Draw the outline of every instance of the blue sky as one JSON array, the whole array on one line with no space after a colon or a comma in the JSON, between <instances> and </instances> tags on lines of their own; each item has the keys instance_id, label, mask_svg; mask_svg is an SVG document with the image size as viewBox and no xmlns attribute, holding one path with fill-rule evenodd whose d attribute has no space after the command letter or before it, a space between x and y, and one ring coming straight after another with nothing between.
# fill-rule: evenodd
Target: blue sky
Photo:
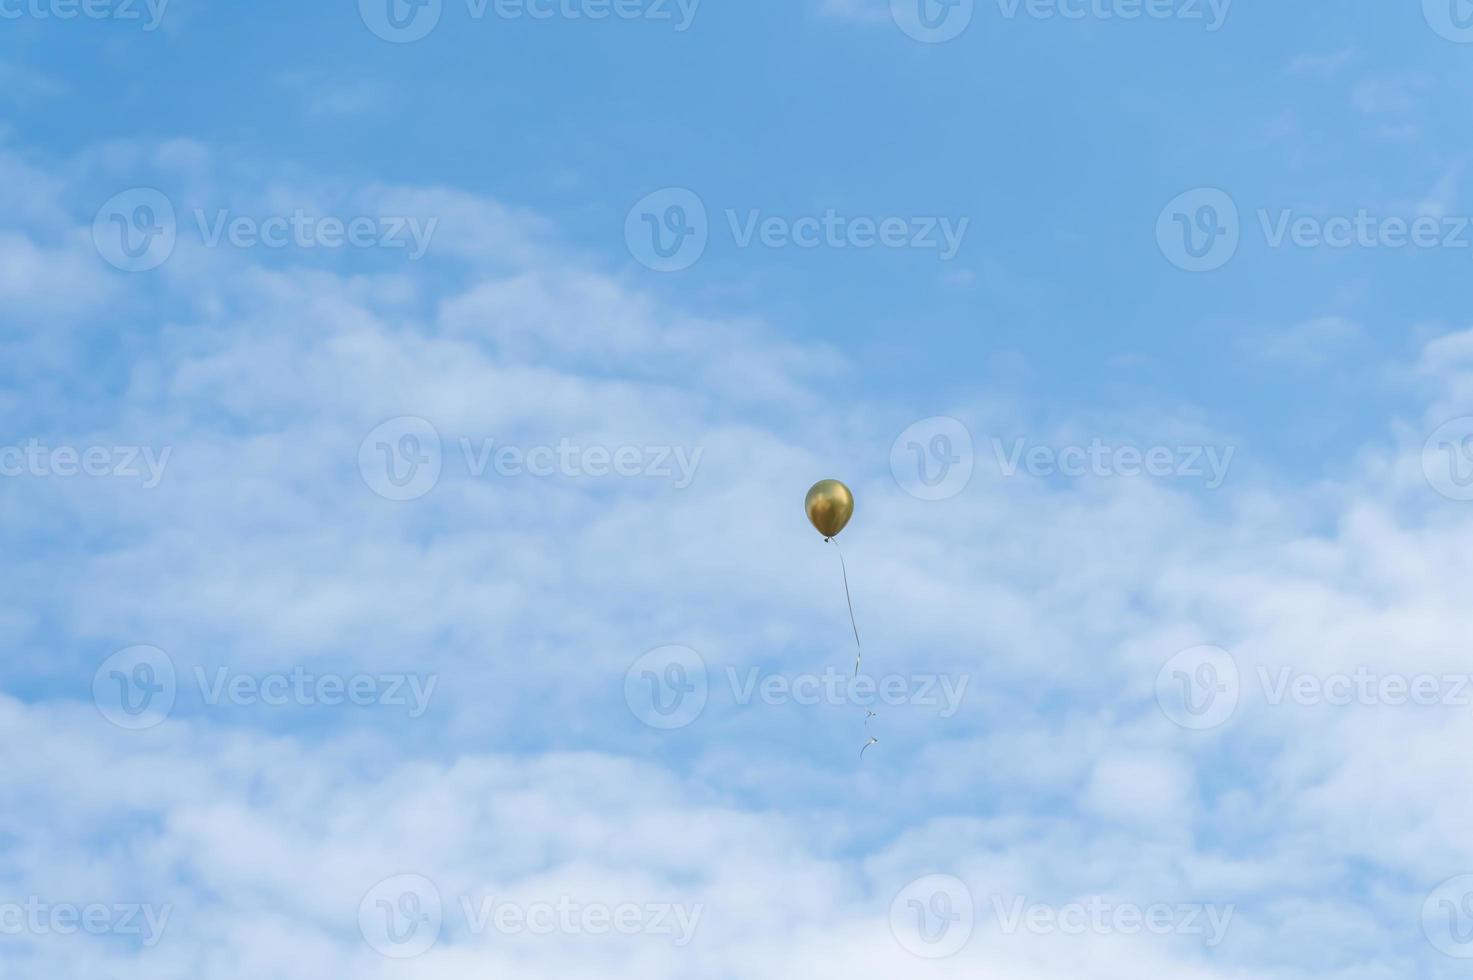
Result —
<instances>
[{"instance_id":1,"label":"blue sky","mask_svg":"<svg viewBox=\"0 0 1473 980\"><path fill-rule=\"evenodd\" d=\"M131 978L892 976L1401 978L1461 976L1473 948L1473 870L1463 773L1473 700L1467 654L1473 450L1467 111L1473 38L1461 0L1334 8L1177 0L912 0L492 3L346 0L267 11L206 0L0 0L0 543L8 556L0 598L0 975ZM859 505L842 537L866 659L859 687L837 554L803 520L802 494L823 476L847 480ZM424 37L395 41L389 11ZM955 37L925 40L922 13Z\"/></svg>"}]
</instances>

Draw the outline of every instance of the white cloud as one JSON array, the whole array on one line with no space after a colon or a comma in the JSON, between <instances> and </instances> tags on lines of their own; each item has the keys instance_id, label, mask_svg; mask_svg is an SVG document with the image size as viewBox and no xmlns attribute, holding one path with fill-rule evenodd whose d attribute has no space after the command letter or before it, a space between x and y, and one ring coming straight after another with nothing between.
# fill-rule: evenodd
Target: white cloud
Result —
<instances>
[{"instance_id":1,"label":"white cloud","mask_svg":"<svg viewBox=\"0 0 1473 980\"><path fill-rule=\"evenodd\" d=\"M387 114L403 107L404 94L375 80L337 78L319 70L298 70L281 73L277 78L277 84L301 98L303 111L312 119L351 118Z\"/></svg>"},{"instance_id":2,"label":"white cloud","mask_svg":"<svg viewBox=\"0 0 1473 980\"><path fill-rule=\"evenodd\" d=\"M1333 52L1319 53L1305 53L1295 56L1286 67L1286 74L1297 75L1330 77L1335 75L1355 58L1358 53L1352 48L1345 48Z\"/></svg>"},{"instance_id":3,"label":"white cloud","mask_svg":"<svg viewBox=\"0 0 1473 980\"><path fill-rule=\"evenodd\" d=\"M1152 822L1181 819L1191 814L1192 779L1174 760L1120 751L1100 759L1091 775L1087 803L1092 810L1110 819Z\"/></svg>"},{"instance_id":4,"label":"white cloud","mask_svg":"<svg viewBox=\"0 0 1473 980\"><path fill-rule=\"evenodd\" d=\"M1363 340L1365 331L1359 324L1338 316L1324 316L1241 340L1240 347L1257 358L1265 360L1304 366L1320 366L1339 359Z\"/></svg>"},{"instance_id":5,"label":"white cloud","mask_svg":"<svg viewBox=\"0 0 1473 980\"><path fill-rule=\"evenodd\" d=\"M0 94L14 102L24 103L55 98L65 93L65 86L57 80L45 74L6 60L0 60Z\"/></svg>"},{"instance_id":6,"label":"white cloud","mask_svg":"<svg viewBox=\"0 0 1473 980\"><path fill-rule=\"evenodd\" d=\"M46 247L21 234L0 231L0 314L21 318L44 314L64 316L95 310L116 290L106 269L88 241L84 243L79 237L60 247Z\"/></svg>"},{"instance_id":7,"label":"white cloud","mask_svg":"<svg viewBox=\"0 0 1473 980\"><path fill-rule=\"evenodd\" d=\"M351 188L271 173L233 193L249 207L309 201L441 215L447 237L413 270L391 258L342 269L313 256L182 249L159 274L115 278L127 347L107 386L92 383L99 363L69 348L56 376L24 379L28 404L66 384L88 385L88 411L26 414L53 443L170 445L174 461L158 490L84 479L12 479L0 501L5 548L19 557L0 605L16 653L0 708L0 741L22 893L175 902L177 930L154 950L112 960L116 976L557 976L898 975L908 971L1005 978L1409 975L1436 953L1404 938L1426 890L1469 855L1458 829L1469 800L1448 775L1468 737L1468 711L1269 704L1258 670L1464 670L1471 517L1431 492L1420 470L1425 420L1392 420L1341 481L1294 488L1234 482L1231 494L1126 477L1060 484L1002 475L986 464L988 437L1019 430L1046 443L1162 434L1204 442L1218 437L1190 416L1144 422L1066 418L1030 425L991 404L946 407L972 429L981 458L972 486L956 500L927 504L904 495L888 471L889 442L924 408L881 405L850 389L832 351L784 340L779 327L681 310L563 246L540 217L450 190ZM696 647L719 680L726 666L817 672L852 660L835 555L806 528L798 501L814 476L845 475L862 503L844 542L870 670L970 676L968 700L951 720L915 704L880 709L881 744L857 765L862 716L853 707L739 704L717 684L703 717L675 734L642 729L622 703L623 671L643 651L672 642ZM460 930L403 968L379 960L357 934L357 904L378 879L407 871L429 876L448 894L682 902L705 907L696 943L678 950L654 937L473 937ZM380 711L211 707L186 690L174 717L152 732L110 730L84 698L99 661L137 642L165 648L187 686L196 669L433 672L442 692L423 720ZM1240 907L1229 940L1210 955L1186 937L996 935L990 916L957 959L919 965L889 936L889 901L908 880L938 871L962 877L985 910L994 895L1058 904L1098 894L1139 902L1215 901ZM657 479L473 478L457 452L459 441L701 446L703 469L687 491ZM1203 642L1227 646L1244 674L1242 705L1223 729L1197 733L1173 726L1154 702L1157 671L1174 652ZM446 471L431 494L405 504L376 498L357 469L359 442L385 418L413 414L434 422L446 447ZM187 200L224 184L208 150L182 144L94 152L33 208L32 228L7 240L23 255L73 240L89 215L45 231L42 219L94 194L93 168L166 158L187 175ZM1421 365L1430 417L1469 390L1466 336L1431 342ZM100 947L50 938L14 955L25 975L86 975ZM41 308L17 330L45 332L67 311ZM29 528L66 528L38 554ZM38 277L75 273L56 261L32 265ZM1346 323L1307 327L1343 339Z\"/></svg>"},{"instance_id":8,"label":"white cloud","mask_svg":"<svg viewBox=\"0 0 1473 980\"><path fill-rule=\"evenodd\" d=\"M1351 92L1351 102L1356 109L1367 115L1394 114L1411 114L1421 107L1421 95L1428 86L1427 81L1419 76L1398 76L1385 75L1364 79L1353 86Z\"/></svg>"}]
</instances>

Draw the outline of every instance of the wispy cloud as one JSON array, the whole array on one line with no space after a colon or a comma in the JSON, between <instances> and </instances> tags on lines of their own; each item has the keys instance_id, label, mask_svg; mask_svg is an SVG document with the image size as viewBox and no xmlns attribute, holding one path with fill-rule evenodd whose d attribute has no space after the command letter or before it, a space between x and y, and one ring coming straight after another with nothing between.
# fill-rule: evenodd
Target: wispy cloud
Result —
<instances>
[{"instance_id":1,"label":"wispy cloud","mask_svg":"<svg viewBox=\"0 0 1473 980\"><path fill-rule=\"evenodd\" d=\"M15 103L25 103L56 98L62 95L66 90L64 83L53 77L7 60L0 59L0 98L6 98Z\"/></svg>"},{"instance_id":2,"label":"wispy cloud","mask_svg":"<svg viewBox=\"0 0 1473 980\"><path fill-rule=\"evenodd\" d=\"M0 605L12 647L0 709L5 827L29 860L10 883L19 892L173 904L176 928L152 951L109 952L126 977L156 971L158 956L204 980L267 973L292 980L385 972L360 917L421 908L373 890L398 874L432 881L448 923L415 966L432 976L901 976L918 962L896 935L916 909L896 900L909 881L951 874L974 900L978 935L947 962L957 974L1061 979L1085 974L1320 977L1328 970L1392 973L1440 954L1396 946L1432 885L1473 856L1461 823L1471 796L1446 780L1473 731L1468 710L1400 711L1383 703L1307 706L1271 700L1278 675L1468 671L1453 637L1473 631L1466 595L1473 519L1428 486L1425 418L1386 420L1399 437L1342 450L1348 473L1334 486L1244 475L1229 503L1167 476L1009 474L995 444L1178 450L1242 448L1193 413L1107 426L1074 409L1033 405L1046 424L980 404L908 404L852 386L836 352L748 317L693 312L560 238L547 217L459 190L351 184L178 146L115 148L89 162L173 161L181 230L217 187L242 214L421 215L443 226L418 265L396 251L325 255L331 247L209 247L189 233L159 268L139 273L41 259L61 241L85 250L93 216L68 203L104 199L132 178L57 161L26 226L6 241L32 272L108 283L108 303L57 311L0 290L10 339L38 343L59 328L111 330L106 361L67 349L44 371L15 372L17 432L59 446L169 446L172 462L157 488L44 475L5 478L0 542L15 559ZM845 551L870 665L898 676L969 676L968 700L947 720L921 704L885 707L882 748L855 769L855 707L739 700L727 672L819 673L852 657L836 556L805 526L798 501L814 475L843 473L863 504ZM1142 907L1209 901L1239 909L1220 948L1117 930L1077 937L994 928L1014 899L1051 907L1091 894ZM200 682L224 668L244 675L433 673L440 693L422 718L339 704L209 701ZM483 899L704 909L688 946L652 930L632 936L475 931L464 912ZM475 448L693 447L704 455L689 487L655 477L474 473ZM139 643L167 651L179 680L173 715L147 732L113 729L91 702L93 675L108 653ZM970 433L976 472L964 498L935 504L906 494L891 453L909 422L944 410ZM624 699L631 664L667 643L697 649L711 678L704 714L674 733L643 725ZM1159 700L1176 653L1207 642L1231 650L1241 681L1232 718L1206 732L1175 724ZM433 427L442 469L421 498L391 501L374 489L376 451L421 456L426 442L369 444L380 425L410 415ZM1264 338L1258 355L1315 364L1360 340L1356 323L1328 316ZM85 945L38 942L4 955L27 976L82 976L97 954ZM1462 339L1429 347L1428 412L1467 381ZM86 405L58 409L58 393L85 390ZM1337 943L1351 921L1364 945ZM67 530L38 544L35 526Z\"/></svg>"},{"instance_id":3,"label":"wispy cloud","mask_svg":"<svg viewBox=\"0 0 1473 980\"><path fill-rule=\"evenodd\" d=\"M1328 78L1337 75L1344 68L1355 60L1357 53L1354 48L1344 48L1333 52L1321 53L1304 53L1293 58L1285 68L1285 72L1290 75Z\"/></svg>"},{"instance_id":4,"label":"wispy cloud","mask_svg":"<svg viewBox=\"0 0 1473 980\"><path fill-rule=\"evenodd\" d=\"M365 79L343 79L318 70L298 70L282 73L277 80L278 84L301 99L304 113L311 118L340 118L347 119L394 113L404 105L403 93L376 81Z\"/></svg>"},{"instance_id":5,"label":"wispy cloud","mask_svg":"<svg viewBox=\"0 0 1473 980\"><path fill-rule=\"evenodd\" d=\"M1364 336L1364 330L1359 324L1337 316L1328 316L1310 320L1285 328L1268 331L1239 341L1240 347L1260 359L1304 366L1321 366L1336 360L1351 352Z\"/></svg>"}]
</instances>

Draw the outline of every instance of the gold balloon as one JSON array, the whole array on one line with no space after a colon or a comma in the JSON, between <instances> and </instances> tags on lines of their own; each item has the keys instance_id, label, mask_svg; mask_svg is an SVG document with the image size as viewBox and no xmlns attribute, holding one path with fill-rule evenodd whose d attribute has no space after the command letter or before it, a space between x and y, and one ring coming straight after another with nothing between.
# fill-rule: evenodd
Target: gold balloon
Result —
<instances>
[{"instance_id":1,"label":"gold balloon","mask_svg":"<svg viewBox=\"0 0 1473 980\"><path fill-rule=\"evenodd\" d=\"M842 531L851 519L854 509L854 498L848 487L840 481L829 479L818 482L808 491L805 501L805 509L810 522L827 539L835 537Z\"/></svg>"}]
</instances>

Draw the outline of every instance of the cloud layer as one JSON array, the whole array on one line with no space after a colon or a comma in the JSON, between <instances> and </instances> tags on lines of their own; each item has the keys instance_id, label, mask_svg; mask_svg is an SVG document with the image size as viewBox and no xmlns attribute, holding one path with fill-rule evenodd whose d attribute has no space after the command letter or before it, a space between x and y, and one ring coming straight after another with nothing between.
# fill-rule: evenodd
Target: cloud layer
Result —
<instances>
[{"instance_id":1,"label":"cloud layer","mask_svg":"<svg viewBox=\"0 0 1473 980\"><path fill-rule=\"evenodd\" d=\"M5 778L5 901L48 905L52 918L8 936L0 964L17 975L233 977L899 976L1364 978L1453 975L1424 933L1423 901L1440 881L1471 867L1458 765L1473 715L1440 685L1437 704L1396 704L1383 685L1345 705L1294 693L1295 678L1467 676L1469 511L1429 485L1428 436L1466 404L1473 333L1436 338L1404 373L1421 389L1425 415L1390 420L1317 483L1299 484L1252 463L1252 448L1193 419L1051 418L1041 405L896 405L852 389L843 355L766 322L677 307L623 264L566 246L548 218L447 188L373 186L226 159L195 143L123 144L51 161L13 146L0 160L15 207L1 239L0 328L13 447L45 446L45 469L0 480L9 674L0 708ZM837 557L804 523L799 501L814 478L846 478L861 504L844 544L869 671L904 688L872 723L882 740L859 764L865 706L850 688L810 704L785 691L853 663ZM423 260L392 249L213 247L194 231L192 214L222 210L258 222L289 214L437 220ZM1007 473L992 439L1061 448L1092 443L1233 448L1240 463L1217 491L1188 478ZM94 209L129 186L143 163L176 210L178 242L159 268L130 274L109 267L94 244ZM957 418L973 439L977 470L965 492L936 503L906 493L891 466L892 443L918 417ZM137 644L164 652L177 690L168 719L134 732L117 727L92 701L99 665ZM636 659L675 644L700 657L707 702L690 724L661 731L626 696ZM1205 644L1225 649L1238 678L1234 706L1218 725L1173 721L1168 661ZM970 940L950 958L928 960L927 917L961 907L899 901L909 883L947 874L973 903ZM171 914L156 944L129 933L63 935L54 906L139 903ZM434 943L413 960L382 956L361 916L413 924L426 896L383 881L430 881L442 907ZM62 476L56 448L169 451L161 478ZM552 930L477 928L473 911L563 905L585 916ZM317 684L274 704L260 692L301 675L375 681L366 703L337 703ZM439 477L409 500L385 498L433 442ZM418 714L386 697L387 677L434 682ZM635 934L598 934L587 909L638 909ZM963 692L950 712L918 694L927 681ZM1123 924L1157 905L1170 909L1161 931ZM1112 910L1104 928L1068 917L1091 904ZM742 693L753 668L777 694ZM1018 902L1049 914L1006 924ZM656 906L690 934L652 926ZM1198 659L1184 682L1211 686ZM630 449L630 476L607 472Z\"/></svg>"}]
</instances>

